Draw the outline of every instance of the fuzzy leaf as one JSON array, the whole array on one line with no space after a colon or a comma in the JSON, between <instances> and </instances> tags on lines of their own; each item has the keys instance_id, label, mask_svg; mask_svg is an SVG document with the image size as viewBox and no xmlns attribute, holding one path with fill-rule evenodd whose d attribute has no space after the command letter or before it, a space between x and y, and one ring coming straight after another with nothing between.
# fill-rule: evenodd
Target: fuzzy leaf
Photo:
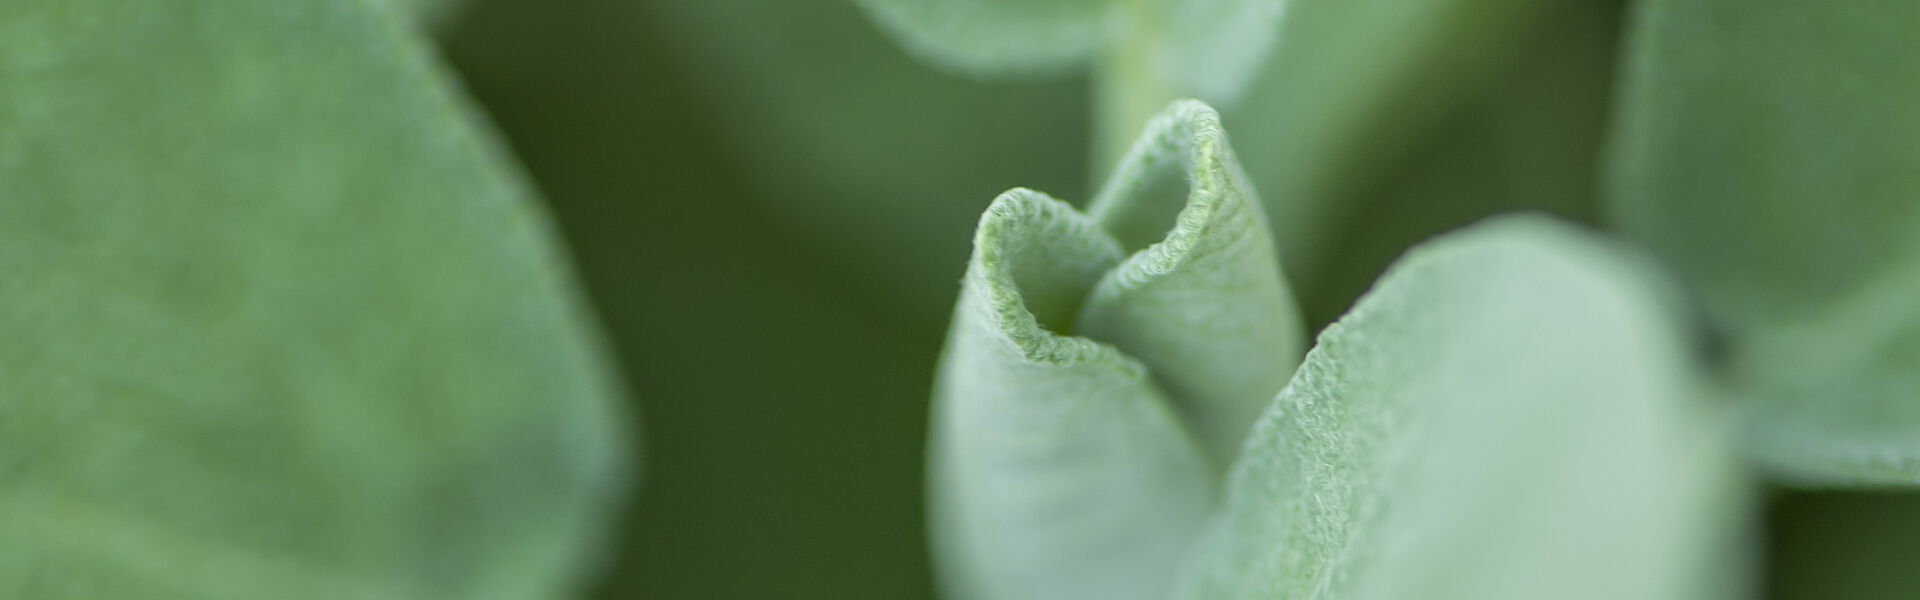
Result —
<instances>
[{"instance_id":1,"label":"fuzzy leaf","mask_svg":"<svg viewBox=\"0 0 1920 600\"><path fill-rule=\"evenodd\" d=\"M1410 251L1346 316L1325 331L1293 380L1261 421L1229 478L1224 510L1184 573L1180 598L1464 599L1477 598L1698 598L1720 580L1701 580L1741 505L1731 485L1734 464L1720 437L1694 406L1694 374L1681 330L1638 266L1585 234L1536 218L1511 218L1483 224Z\"/></svg>"},{"instance_id":2,"label":"fuzzy leaf","mask_svg":"<svg viewBox=\"0 0 1920 600\"><path fill-rule=\"evenodd\" d=\"M1731 365L1751 423L1749 445L1776 476L1803 483L1920 483L1920 301L1920 123L1920 73L1910 62L1920 51L1920 4L1899 1L1828 5L1782 1L1656 0L1639 7L1615 151L1612 208L1622 226L1652 247L1691 283L1712 322L1730 335Z\"/></svg>"},{"instance_id":3,"label":"fuzzy leaf","mask_svg":"<svg viewBox=\"0 0 1920 600\"><path fill-rule=\"evenodd\" d=\"M1121 260L1120 248L1091 221L1056 200L1017 189L996 200L982 220L938 382L932 464L936 546L949 590L960 599L1154 598L1164 594L1168 574L1213 504L1214 473L1141 363L1110 347L1087 339L1054 335L1102 274Z\"/></svg>"},{"instance_id":4,"label":"fuzzy leaf","mask_svg":"<svg viewBox=\"0 0 1920 600\"><path fill-rule=\"evenodd\" d=\"M544 218L418 42L369 3L322 0L184 0L152 4L25 0L0 4L0 271L0 338L0 412L0 596L15 598L529 598L563 595L577 584L602 512L619 488L621 410Z\"/></svg>"},{"instance_id":5,"label":"fuzzy leaf","mask_svg":"<svg viewBox=\"0 0 1920 600\"><path fill-rule=\"evenodd\" d=\"M1220 470L1207 451L1231 455L1258 408L1274 394L1294 365L1298 330L1256 202L1249 195L1212 109L1192 101L1177 103L1151 122L1150 131L1098 201L1092 219L1034 191L1014 190L998 198L982 218L935 391L932 470L936 549L949 590L962 599L1163 599L1178 563L1213 508ZM1155 186L1182 182L1182 172L1194 178L1190 186Z\"/></svg>"},{"instance_id":6,"label":"fuzzy leaf","mask_svg":"<svg viewBox=\"0 0 1920 600\"><path fill-rule=\"evenodd\" d=\"M1092 217L1129 249L1142 248L1102 277L1086 301L1076 325L1083 335L1109 343L1142 361L1156 374L1217 465L1226 465L1237 455L1248 428L1290 376L1302 350L1303 333L1257 198L1221 130L1217 113L1201 103L1178 102L1147 125L1147 134L1129 153L1090 206Z\"/></svg>"}]
</instances>

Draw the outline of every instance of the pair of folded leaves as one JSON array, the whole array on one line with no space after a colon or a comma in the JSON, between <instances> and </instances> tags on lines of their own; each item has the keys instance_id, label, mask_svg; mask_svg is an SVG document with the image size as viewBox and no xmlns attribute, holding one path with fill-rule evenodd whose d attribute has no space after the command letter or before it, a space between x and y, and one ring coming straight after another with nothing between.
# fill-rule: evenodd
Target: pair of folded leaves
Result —
<instances>
[{"instance_id":1,"label":"pair of folded leaves","mask_svg":"<svg viewBox=\"0 0 1920 600\"><path fill-rule=\"evenodd\" d=\"M1748 516L1744 476L1721 415L1698 399L1708 393L1671 293L1638 255L1589 233L1539 217L1502 217L1441 237L1409 252L1300 358L1301 329L1263 215L1212 108L1183 100L1156 117L1085 213L1037 192L1017 189L998 197L981 220L937 382L932 465L935 547L946 585L959 598L1702 598L1738 594L1740 561L1721 556ZM1183 182L1191 189L1183 207L1165 187Z\"/></svg>"}]
</instances>

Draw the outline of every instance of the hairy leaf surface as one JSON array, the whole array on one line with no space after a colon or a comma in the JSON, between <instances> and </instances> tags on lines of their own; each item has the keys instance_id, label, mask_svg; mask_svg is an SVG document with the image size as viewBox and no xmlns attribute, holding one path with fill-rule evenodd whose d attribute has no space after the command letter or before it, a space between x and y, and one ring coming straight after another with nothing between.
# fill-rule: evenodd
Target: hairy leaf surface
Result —
<instances>
[{"instance_id":1,"label":"hairy leaf surface","mask_svg":"<svg viewBox=\"0 0 1920 600\"><path fill-rule=\"evenodd\" d=\"M1571 228L1533 217L1495 220L1410 251L1344 318L1327 329L1272 409L1263 416L1229 479L1223 512L1188 565L1179 598L1267 598L1384 599L1397 598L1697 598L1715 591L1713 552L1740 510L1731 455L1718 432L1692 404L1696 390L1688 349L1665 303L1636 263Z\"/></svg>"},{"instance_id":2,"label":"hairy leaf surface","mask_svg":"<svg viewBox=\"0 0 1920 600\"><path fill-rule=\"evenodd\" d=\"M936 552L947 588L958 597L982 599L1163 599L1179 562L1214 506L1221 464L1237 448L1258 407L1267 403L1295 365L1299 334L1264 224L1211 109L1190 101L1177 103L1159 116L1099 200L1092 218L1037 192L1017 189L999 197L982 218L939 374L933 419L932 480Z\"/></svg>"},{"instance_id":3,"label":"hairy leaf surface","mask_svg":"<svg viewBox=\"0 0 1920 600\"><path fill-rule=\"evenodd\" d=\"M1102 277L1082 307L1077 330L1142 360L1155 373L1216 463L1225 466L1237 455L1248 428L1287 380L1302 351L1303 333L1257 198L1212 110L1196 101L1176 103L1147 125L1145 137L1136 144L1090 206L1091 216L1126 247L1139 250Z\"/></svg>"}]
</instances>

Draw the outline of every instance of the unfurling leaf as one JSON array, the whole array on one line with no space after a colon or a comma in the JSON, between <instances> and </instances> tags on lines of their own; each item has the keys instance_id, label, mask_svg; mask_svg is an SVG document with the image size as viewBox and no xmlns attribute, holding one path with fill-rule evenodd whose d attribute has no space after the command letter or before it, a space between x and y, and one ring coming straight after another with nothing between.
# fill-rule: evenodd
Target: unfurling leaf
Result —
<instances>
[{"instance_id":1,"label":"unfurling leaf","mask_svg":"<svg viewBox=\"0 0 1920 600\"><path fill-rule=\"evenodd\" d=\"M1103 276L1083 305L1076 327L1084 336L1111 344L1143 362L1156 375L1213 460L1223 467L1237 455L1248 428L1287 380L1302 351L1304 336L1258 201L1212 110L1196 102L1178 103L1146 125L1146 136L1129 151L1089 208L1092 217L1134 254Z\"/></svg>"},{"instance_id":2,"label":"unfurling leaf","mask_svg":"<svg viewBox=\"0 0 1920 600\"><path fill-rule=\"evenodd\" d=\"M1036 192L1016 189L998 198L982 218L939 374L933 428L932 468L936 550L949 589L962 599L1148 599L1165 597L1175 568L1214 505L1220 466L1237 448L1251 420L1288 378L1299 353L1298 328L1262 218L1212 110L1196 102L1179 102L1151 122L1148 135L1131 153L1088 216Z\"/></svg>"},{"instance_id":3,"label":"unfurling leaf","mask_svg":"<svg viewBox=\"0 0 1920 600\"><path fill-rule=\"evenodd\" d=\"M1450 235L1411 251L1343 318L1326 330L1274 407L1262 417L1229 479L1222 513L1188 563L1178 597L1209 600L1283 598L1338 599L1631 598L1676 600L1718 596L1718 551L1742 512L1733 454L1699 406L1689 347L1659 293L1636 263L1585 234L1538 218L1507 218Z\"/></svg>"}]
</instances>

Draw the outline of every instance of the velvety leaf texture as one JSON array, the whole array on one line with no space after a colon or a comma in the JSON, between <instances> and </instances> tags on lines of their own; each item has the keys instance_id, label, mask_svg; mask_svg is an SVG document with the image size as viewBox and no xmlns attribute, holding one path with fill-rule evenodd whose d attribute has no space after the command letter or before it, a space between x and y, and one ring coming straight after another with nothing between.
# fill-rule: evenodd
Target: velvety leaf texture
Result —
<instances>
[{"instance_id":1,"label":"velvety leaf texture","mask_svg":"<svg viewBox=\"0 0 1920 600\"><path fill-rule=\"evenodd\" d=\"M1663 298L1637 263L1584 233L1535 217L1509 217L1449 235L1410 251L1346 316L1323 332L1296 376L1261 420L1229 478L1224 508L1183 573L1180 598L1472 599L1495 598L1681 599L1720 596L1719 551L1740 512L1735 462L1726 440L1698 406L1689 349Z\"/></svg>"},{"instance_id":2,"label":"velvety leaf texture","mask_svg":"<svg viewBox=\"0 0 1920 600\"><path fill-rule=\"evenodd\" d=\"M946 586L956 597L980 599L1163 598L1179 561L1214 505L1222 457L1237 447L1258 407L1267 403L1291 371L1298 351L1297 328L1265 227L1211 108L1186 100L1160 114L1096 204L1093 218L1036 192L1015 189L996 200L981 221L937 381L931 469L936 552ZM1174 202L1184 189L1156 183L1185 183L1186 204Z\"/></svg>"},{"instance_id":3,"label":"velvety leaf texture","mask_svg":"<svg viewBox=\"0 0 1920 600\"><path fill-rule=\"evenodd\" d=\"M1642 4L1636 15L1614 154L1612 208L1619 223L1670 262L1694 287L1711 321L1729 333L1731 370L1747 410L1749 444L1765 467L1784 480L1816 484L1909 484L1920 480L1920 294L1920 102L1920 73L1910 62L1920 54L1920 4L1896 1L1826 5L1783 1L1657 0Z\"/></svg>"},{"instance_id":4,"label":"velvety leaf texture","mask_svg":"<svg viewBox=\"0 0 1920 600\"><path fill-rule=\"evenodd\" d=\"M590 558L599 515L620 489L621 410L542 214L417 41L372 4L324 0L184 0L161 3L25 0L0 4L0 267L7 310L0 312L0 412L0 597L30 598L543 598L573 590Z\"/></svg>"},{"instance_id":5,"label":"velvety leaf texture","mask_svg":"<svg viewBox=\"0 0 1920 600\"><path fill-rule=\"evenodd\" d=\"M1120 261L1120 248L1064 203L1017 190L997 200L984 218L938 383L933 454L935 541L946 584L957 598L1153 598L1164 591L1167 567L1185 548L1212 503L1214 472L1142 365L1105 344L1049 333L1047 326L1058 327L1102 272Z\"/></svg>"},{"instance_id":6,"label":"velvety leaf texture","mask_svg":"<svg viewBox=\"0 0 1920 600\"><path fill-rule=\"evenodd\" d=\"M1217 464L1224 466L1236 456L1249 426L1289 377L1301 353L1304 336L1256 195L1232 152L1214 111L1196 102L1182 102L1148 123L1146 136L1126 156L1090 206L1090 215L1127 248L1138 250L1102 277L1088 296L1076 324L1078 333L1113 345L1148 364Z\"/></svg>"}]
</instances>

